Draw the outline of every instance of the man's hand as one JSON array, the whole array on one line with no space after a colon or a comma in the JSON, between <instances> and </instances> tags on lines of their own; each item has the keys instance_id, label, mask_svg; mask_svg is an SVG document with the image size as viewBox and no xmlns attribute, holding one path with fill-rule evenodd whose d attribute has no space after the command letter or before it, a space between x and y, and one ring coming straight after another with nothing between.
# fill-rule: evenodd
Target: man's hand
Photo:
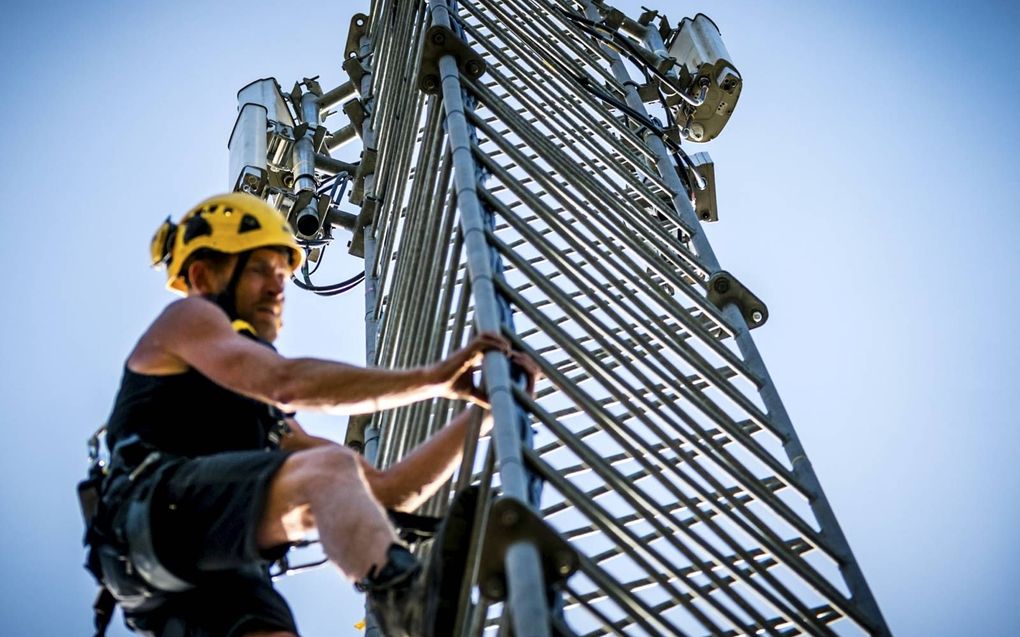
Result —
<instances>
[{"instance_id":1,"label":"man's hand","mask_svg":"<svg viewBox=\"0 0 1020 637\"><path fill-rule=\"evenodd\" d=\"M535 394L535 387L537 380L542 378L541 367L528 355L519 351L513 351L510 355L511 363L522 370L526 375L527 382L526 385L526 391L533 399Z\"/></svg>"},{"instance_id":2,"label":"man's hand","mask_svg":"<svg viewBox=\"0 0 1020 637\"><path fill-rule=\"evenodd\" d=\"M475 385L473 378L474 371L481 362L484 352L491 350L501 351L509 357L511 364L525 372L527 379L526 391L534 396L535 381L542 376L540 369L533 359L521 352L510 350L510 344L503 336L493 333L482 333L477 336L464 348L459 350L449 357L433 366L432 372L444 389L444 395L449 398L467 400L485 409L490 407L484 387Z\"/></svg>"},{"instance_id":3,"label":"man's hand","mask_svg":"<svg viewBox=\"0 0 1020 637\"><path fill-rule=\"evenodd\" d=\"M474 337L469 344L433 366L430 372L442 388L443 395L448 398L467 400L486 408L490 406L483 388L475 386L472 375L475 369L481 362L485 351L496 350L510 355L510 343L500 334L489 332L483 332Z\"/></svg>"}]
</instances>

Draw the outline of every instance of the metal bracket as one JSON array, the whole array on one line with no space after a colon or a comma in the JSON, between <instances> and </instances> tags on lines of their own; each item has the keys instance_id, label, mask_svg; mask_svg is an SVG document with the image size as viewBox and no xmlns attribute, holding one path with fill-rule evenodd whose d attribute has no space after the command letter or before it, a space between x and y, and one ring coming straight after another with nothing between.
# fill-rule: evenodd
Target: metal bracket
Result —
<instances>
[{"instance_id":1,"label":"metal bracket","mask_svg":"<svg viewBox=\"0 0 1020 637\"><path fill-rule=\"evenodd\" d=\"M351 193L348 200L355 205L361 205L365 197L365 179L368 175L373 174L376 166L377 152L374 148L365 148L362 153L361 159L356 173L354 176L354 181Z\"/></svg>"},{"instance_id":2,"label":"metal bracket","mask_svg":"<svg viewBox=\"0 0 1020 637\"><path fill-rule=\"evenodd\" d=\"M693 189L692 195L696 215L701 221L712 222L718 221L718 213L714 164L707 151L688 155L689 163L684 166ZM697 189L696 182L699 176L706 184L705 189ZM679 133L678 129L673 128L672 131Z\"/></svg>"},{"instance_id":3,"label":"metal bracket","mask_svg":"<svg viewBox=\"0 0 1020 637\"><path fill-rule=\"evenodd\" d=\"M264 169L252 166L245 166L239 175L233 189L235 191L247 192L256 196L262 197L266 187L269 183L269 173Z\"/></svg>"},{"instance_id":4,"label":"metal bracket","mask_svg":"<svg viewBox=\"0 0 1020 637\"><path fill-rule=\"evenodd\" d=\"M371 415L367 414L358 414L350 416L345 436L345 445L360 454L364 453L365 439L365 429L371 421Z\"/></svg>"},{"instance_id":5,"label":"metal bracket","mask_svg":"<svg viewBox=\"0 0 1020 637\"><path fill-rule=\"evenodd\" d=\"M311 93L317 97L320 97L324 94L318 81L318 76L311 78L303 78L303 82L295 82L291 92L287 96L300 115L300 107L302 95L301 87L303 86Z\"/></svg>"},{"instance_id":6,"label":"metal bracket","mask_svg":"<svg viewBox=\"0 0 1020 637\"><path fill-rule=\"evenodd\" d=\"M364 75L368 70L359 58L355 57L351 57L343 62L342 67L352 81L356 93L360 96L362 80Z\"/></svg>"},{"instance_id":7,"label":"metal bracket","mask_svg":"<svg viewBox=\"0 0 1020 637\"><path fill-rule=\"evenodd\" d=\"M373 224L380 201L379 199L372 197L367 197L362 204L360 213L358 215L352 230L352 238L348 245L350 255L364 258L364 228Z\"/></svg>"},{"instance_id":8,"label":"metal bracket","mask_svg":"<svg viewBox=\"0 0 1020 637\"><path fill-rule=\"evenodd\" d=\"M657 10L649 9L642 7L644 10L638 19L638 23L646 27L659 15Z\"/></svg>"},{"instance_id":9,"label":"metal bracket","mask_svg":"<svg viewBox=\"0 0 1020 637\"><path fill-rule=\"evenodd\" d=\"M579 568L579 559L573 547L526 505L515 499L502 497L492 505L485 533L479 564L478 578L481 594L492 601L504 601L507 595L505 560L506 552L511 545L522 540L531 541L538 550L543 566L545 582L549 584L563 582Z\"/></svg>"},{"instance_id":10,"label":"metal bracket","mask_svg":"<svg viewBox=\"0 0 1020 637\"><path fill-rule=\"evenodd\" d=\"M659 29L658 29L660 36L664 42L669 40L673 32L673 28L670 26L669 19L664 15L660 15L659 18Z\"/></svg>"},{"instance_id":11,"label":"metal bracket","mask_svg":"<svg viewBox=\"0 0 1020 637\"><path fill-rule=\"evenodd\" d=\"M460 72L472 79L477 79L485 73L487 66L483 58L472 50L453 30L441 25L434 25L425 33L417 82L419 89L427 94L439 94L441 90L440 82L439 59L445 55L453 55L456 59Z\"/></svg>"},{"instance_id":12,"label":"metal bracket","mask_svg":"<svg viewBox=\"0 0 1020 637\"><path fill-rule=\"evenodd\" d=\"M294 128L294 133L295 139L300 139L306 136L310 129L312 132L312 144L316 152L321 152L323 148L323 142L328 131L324 126L317 126L313 129L306 123L301 123Z\"/></svg>"},{"instance_id":13,"label":"metal bracket","mask_svg":"<svg viewBox=\"0 0 1020 637\"><path fill-rule=\"evenodd\" d=\"M720 270L712 275L708 281L708 300L721 309L731 303L736 304L751 330L762 325L768 320L768 311L767 306L732 275L726 271Z\"/></svg>"},{"instance_id":14,"label":"metal bracket","mask_svg":"<svg viewBox=\"0 0 1020 637\"><path fill-rule=\"evenodd\" d=\"M648 83L638 86L638 94L643 103L653 103L658 101L659 97L659 81L653 81Z\"/></svg>"},{"instance_id":15,"label":"metal bracket","mask_svg":"<svg viewBox=\"0 0 1020 637\"><path fill-rule=\"evenodd\" d=\"M626 16L623 12L615 8L610 7L604 14L603 18L603 22L610 30L618 30L625 20Z\"/></svg>"},{"instance_id":16,"label":"metal bracket","mask_svg":"<svg viewBox=\"0 0 1020 637\"><path fill-rule=\"evenodd\" d=\"M345 115L347 116L359 138L363 136L363 125L366 115L366 111L362 102L358 99L354 99L343 104L342 109Z\"/></svg>"},{"instance_id":17,"label":"metal bracket","mask_svg":"<svg viewBox=\"0 0 1020 637\"><path fill-rule=\"evenodd\" d=\"M351 20L346 42L344 58L349 59L353 57L357 57L360 46L360 41L361 37L367 34L368 29L369 17L362 13L355 13Z\"/></svg>"}]
</instances>

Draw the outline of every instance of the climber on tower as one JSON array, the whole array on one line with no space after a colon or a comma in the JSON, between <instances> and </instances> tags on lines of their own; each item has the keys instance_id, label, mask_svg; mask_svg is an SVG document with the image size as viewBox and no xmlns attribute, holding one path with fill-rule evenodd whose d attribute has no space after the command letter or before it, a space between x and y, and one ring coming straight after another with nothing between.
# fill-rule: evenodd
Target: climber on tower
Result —
<instances>
[{"instance_id":1,"label":"climber on tower","mask_svg":"<svg viewBox=\"0 0 1020 637\"><path fill-rule=\"evenodd\" d=\"M260 198L235 192L206 199L175 224L165 221L153 239L154 264L166 265L169 288L187 297L169 304L144 333L128 357L106 433L112 456L96 514L88 528L89 566L124 610L127 625L142 634L161 636L287 637L297 635L293 615L268 576L268 564L315 528L328 558L351 580L367 590L373 611L387 636L430 634L424 569L397 538L384 509L411 511L437 491L457 467L473 410L488 408L486 394L472 383L472 373L487 351L501 352L525 369L533 384L537 366L525 356L511 351L508 341L498 334L482 333L447 358L427 367L395 370L366 368L311 358L287 359L271 347L282 325L285 282L304 257L283 217ZM314 410L345 414L375 412L437 397L468 400L474 403L397 464L380 471L350 449L306 434L286 411Z\"/></svg>"}]
</instances>

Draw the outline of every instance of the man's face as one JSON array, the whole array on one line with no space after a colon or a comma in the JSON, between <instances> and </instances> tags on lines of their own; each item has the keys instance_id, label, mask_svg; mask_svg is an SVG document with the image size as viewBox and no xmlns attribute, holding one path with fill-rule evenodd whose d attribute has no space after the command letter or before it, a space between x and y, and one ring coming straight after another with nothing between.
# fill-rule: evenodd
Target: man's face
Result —
<instances>
[{"instance_id":1,"label":"man's face","mask_svg":"<svg viewBox=\"0 0 1020 637\"><path fill-rule=\"evenodd\" d=\"M291 272L288 255L276 249L256 249L251 255L238 282L235 299L238 316L252 325L263 340L274 342L282 325L282 314L284 302L284 289Z\"/></svg>"}]
</instances>

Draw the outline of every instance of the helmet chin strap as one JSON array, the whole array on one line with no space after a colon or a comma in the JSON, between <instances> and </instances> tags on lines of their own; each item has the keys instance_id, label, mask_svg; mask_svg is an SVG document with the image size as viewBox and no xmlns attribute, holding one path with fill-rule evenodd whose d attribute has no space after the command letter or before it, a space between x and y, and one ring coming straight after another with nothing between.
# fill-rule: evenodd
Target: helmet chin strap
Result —
<instances>
[{"instance_id":1,"label":"helmet chin strap","mask_svg":"<svg viewBox=\"0 0 1020 637\"><path fill-rule=\"evenodd\" d=\"M253 251L249 250L239 254L229 281L224 290L217 294L210 294L205 296L211 301L216 304L224 310L232 322L240 318L237 311L236 302L236 289L248 261Z\"/></svg>"}]
</instances>

